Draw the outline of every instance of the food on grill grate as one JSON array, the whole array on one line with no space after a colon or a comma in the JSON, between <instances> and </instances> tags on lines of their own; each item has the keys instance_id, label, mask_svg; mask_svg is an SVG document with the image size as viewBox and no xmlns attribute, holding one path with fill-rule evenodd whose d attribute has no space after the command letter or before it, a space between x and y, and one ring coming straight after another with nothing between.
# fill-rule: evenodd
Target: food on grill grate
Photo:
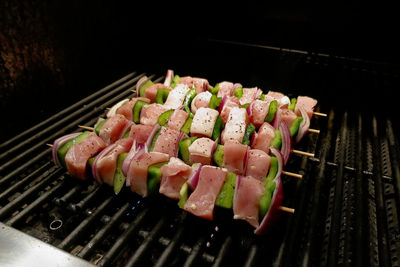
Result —
<instances>
[{"instance_id":1,"label":"food on grill grate","mask_svg":"<svg viewBox=\"0 0 400 267\"><path fill-rule=\"evenodd\" d=\"M67 164L67 169L71 175L86 179L91 175L98 182L114 186L115 193L119 193L125 183L134 192L145 197L156 191L168 197L179 201L179 206L197 216L212 220L215 205L226 208L233 208L234 218L245 220L256 229L254 233L263 234L276 219L283 197L282 187L280 177L292 151L292 138L300 139L308 129L310 116L316 104L316 100L306 97L301 97L290 102L289 98L280 93L270 92L264 96L259 88L243 88L238 84L224 82L209 88L208 81L204 79L187 77L172 79L170 71L164 84L154 84L147 77L138 81L137 90L143 98L139 97L118 102L107 114L108 118L96 125L95 133L91 133L63 150L60 144L78 136L70 135L56 140L53 148L54 162L63 162L62 150L71 162L69 154L76 153L90 142L101 140L102 146L98 145L88 152L79 157L79 172L72 163ZM87 174L86 169L87 164L91 165L91 173ZM298 118L294 110L302 115Z\"/></svg>"}]
</instances>

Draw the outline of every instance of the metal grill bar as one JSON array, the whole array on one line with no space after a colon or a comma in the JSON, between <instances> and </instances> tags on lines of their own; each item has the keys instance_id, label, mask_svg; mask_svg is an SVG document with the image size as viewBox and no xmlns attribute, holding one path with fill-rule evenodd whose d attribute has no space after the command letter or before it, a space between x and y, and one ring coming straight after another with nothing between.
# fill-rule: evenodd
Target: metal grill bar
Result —
<instances>
[{"instance_id":1,"label":"metal grill bar","mask_svg":"<svg viewBox=\"0 0 400 267\"><path fill-rule=\"evenodd\" d=\"M86 245L79 253L78 256L84 258L86 258L99 244L107 235L112 229L121 219L125 214L129 208L130 207L129 203L126 203L125 205L120 208L118 212L114 214L114 215L108 223L99 231L97 233Z\"/></svg>"},{"instance_id":2,"label":"metal grill bar","mask_svg":"<svg viewBox=\"0 0 400 267\"><path fill-rule=\"evenodd\" d=\"M166 223L166 218L162 217L158 222L150 233L146 238L128 261L129 262L125 265L128 266L134 266L139 263L140 260L144 257L146 253L152 245L156 240L156 236L159 235L159 234Z\"/></svg>"},{"instance_id":3,"label":"metal grill bar","mask_svg":"<svg viewBox=\"0 0 400 267\"><path fill-rule=\"evenodd\" d=\"M0 150L5 149L13 145L23 138L27 136L31 136L33 132L34 132L42 128L47 128L50 123L51 125L53 121L58 121L62 117L67 114L76 109L80 109L86 102L90 102L97 97L102 95L109 90L114 87L122 83L136 75L136 72L133 72L103 88L99 90L87 97L64 109L58 113L43 121L21 133L10 139L0 144ZM2 153L0 156L0 160L7 155Z\"/></svg>"},{"instance_id":4,"label":"metal grill bar","mask_svg":"<svg viewBox=\"0 0 400 267\"><path fill-rule=\"evenodd\" d=\"M44 193L38 198L26 207L20 212L15 216L8 220L6 223L9 226L13 226L19 222L28 215L33 213L35 209L36 209L55 194L59 189L63 187L66 182L64 181L63 181L58 184Z\"/></svg>"},{"instance_id":5,"label":"metal grill bar","mask_svg":"<svg viewBox=\"0 0 400 267\"><path fill-rule=\"evenodd\" d=\"M83 235L86 230L93 224L96 219L97 221L99 217L104 211L111 203L113 199L112 197L109 197L96 209L94 213L93 213L79 224L58 246L61 249L68 249L68 248L79 236Z\"/></svg>"},{"instance_id":6,"label":"metal grill bar","mask_svg":"<svg viewBox=\"0 0 400 267\"><path fill-rule=\"evenodd\" d=\"M149 210L150 209L146 208L144 210L137 214L135 219L130 225L128 229L117 239L112 247L111 247L98 264L100 266L109 266L116 256L120 253L122 249L133 235L134 235L142 221L143 221Z\"/></svg>"}]
</instances>

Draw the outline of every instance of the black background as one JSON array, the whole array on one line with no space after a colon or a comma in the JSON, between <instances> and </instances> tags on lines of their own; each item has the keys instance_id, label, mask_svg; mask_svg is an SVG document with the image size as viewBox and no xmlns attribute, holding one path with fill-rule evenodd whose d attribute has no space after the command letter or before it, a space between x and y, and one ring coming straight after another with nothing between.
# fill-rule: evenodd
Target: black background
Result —
<instances>
[{"instance_id":1,"label":"black background","mask_svg":"<svg viewBox=\"0 0 400 267\"><path fill-rule=\"evenodd\" d=\"M382 4L370 5L366 3L303 3L297 6L289 2L283 2L279 6L267 3L261 4L250 2L220 6L197 3L145 2L129 1L25 1L17 0L10 3L0 2L0 98L2 120L0 142L29 127L82 98L132 71L143 71L150 73L164 74L169 67L181 75L188 75L208 78L211 84L223 80L229 80L251 86L275 86L283 90L282 77L293 64L293 59L285 62L256 46L245 46L237 44L267 45L365 60L395 73L399 71L398 31L399 19L395 8ZM350 92L351 97L373 97L374 93L358 91ZM325 92L301 92L319 97ZM391 96L396 88L390 87L384 97ZM268 81L260 84L263 79Z\"/></svg>"}]
</instances>

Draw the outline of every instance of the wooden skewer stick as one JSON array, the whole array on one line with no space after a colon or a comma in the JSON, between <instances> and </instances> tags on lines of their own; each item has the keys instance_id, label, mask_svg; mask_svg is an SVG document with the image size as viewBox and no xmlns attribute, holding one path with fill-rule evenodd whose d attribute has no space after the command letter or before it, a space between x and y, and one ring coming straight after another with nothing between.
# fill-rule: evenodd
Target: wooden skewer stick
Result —
<instances>
[{"instance_id":1,"label":"wooden skewer stick","mask_svg":"<svg viewBox=\"0 0 400 267\"><path fill-rule=\"evenodd\" d=\"M296 154L309 157L313 157L316 155L313 153L311 153L298 150L293 149L292 151L295 155Z\"/></svg>"},{"instance_id":2,"label":"wooden skewer stick","mask_svg":"<svg viewBox=\"0 0 400 267\"><path fill-rule=\"evenodd\" d=\"M289 213L294 214L295 210L296 209L285 207L286 206L281 206L278 208L282 211ZM302 179L300 178L302 177L301 175L288 172L282 171L282 173L290 176L292 175L296 175L294 177ZM51 144L45 144L49 147L53 147L53 145Z\"/></svg>"},{"instance_id":3,"label":"wooden skewer stick","mask_svg":"<svg viewBox=\"0 0 400 267\"><path fill-rule=\"evenodd\" d=\"M319 134L320 132L320 130L314 129L308 129L308 132Z\"/></svg>"},{"instance_id":4,"label":"wooden skewer stick","mask_svg":"<svg viewBox=\"0 0 400 267\"><path fill-rule=\"evenodd\" d=\"M282 211L287 212L293 214L295 213L295 209L286 207L285 206L281 206L278 208Z\"/></svg>"},{"instance_id":5,"label":"wooden skewer stick","mask_svg":"<svg viewBox=\"0 0 400 267\"><path fill-rule=\"evenodd\" d=\"M327 117L327 114L326 113L314 112L313 111L313 115L324 117Z\"/></svg>"},{"instance_id":6,"label":"wooden skewer stick","mask_svg":"<svg viewBox=\"0 0 400 267\"><path fill-rule=\"evenodd\" d=\"M78 125L79 128L85 129L91 131L95 130L94 129L94 127L85 126L81 125Z\"/></svg>"},{"instance_id":7,"label":"wooden skewer stick","mask_svg":"<svg viewBox=\"0 0 400 267\"><path fill-rule=\"evenodd\" d=\"M300 174L290 172L284 171L282 169L282 174L292 177L299 179L302 179L303 176Z\"/></svg>"}]
</instances>

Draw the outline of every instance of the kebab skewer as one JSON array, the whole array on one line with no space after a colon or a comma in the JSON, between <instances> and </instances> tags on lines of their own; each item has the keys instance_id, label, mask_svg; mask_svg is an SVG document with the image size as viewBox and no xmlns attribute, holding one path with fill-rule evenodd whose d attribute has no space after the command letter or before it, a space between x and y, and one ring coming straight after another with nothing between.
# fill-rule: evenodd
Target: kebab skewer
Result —
<instances>
[{"instance_id":1,"label":"kebab skewer","mask_svg":"<svg viewBox=\"0 0 400 267\"><path fill-rule=\"evenodd\" d=\"M120 144L112 144L116 146ZM115 149L113 148L111 149L109 149L109 151ZM94 154L97 152L93 152ZM100 148L102 146L101 144ZM103 152L104 151L100 152L103 153ZM156 151L155 153L157 153ZM121 154L123 154L122 152ZM98 158L97 156L96 158ZM93 136L93 135L92 134L92 136ZM111 142L111 141L110 140L110 142ZM125 151L125 153L126 153L126 152ZM159 152L158 151L158 153L159 153ZM99 155L100 155L100 154L99 153Z\"/></svg>"}]
</instances>

